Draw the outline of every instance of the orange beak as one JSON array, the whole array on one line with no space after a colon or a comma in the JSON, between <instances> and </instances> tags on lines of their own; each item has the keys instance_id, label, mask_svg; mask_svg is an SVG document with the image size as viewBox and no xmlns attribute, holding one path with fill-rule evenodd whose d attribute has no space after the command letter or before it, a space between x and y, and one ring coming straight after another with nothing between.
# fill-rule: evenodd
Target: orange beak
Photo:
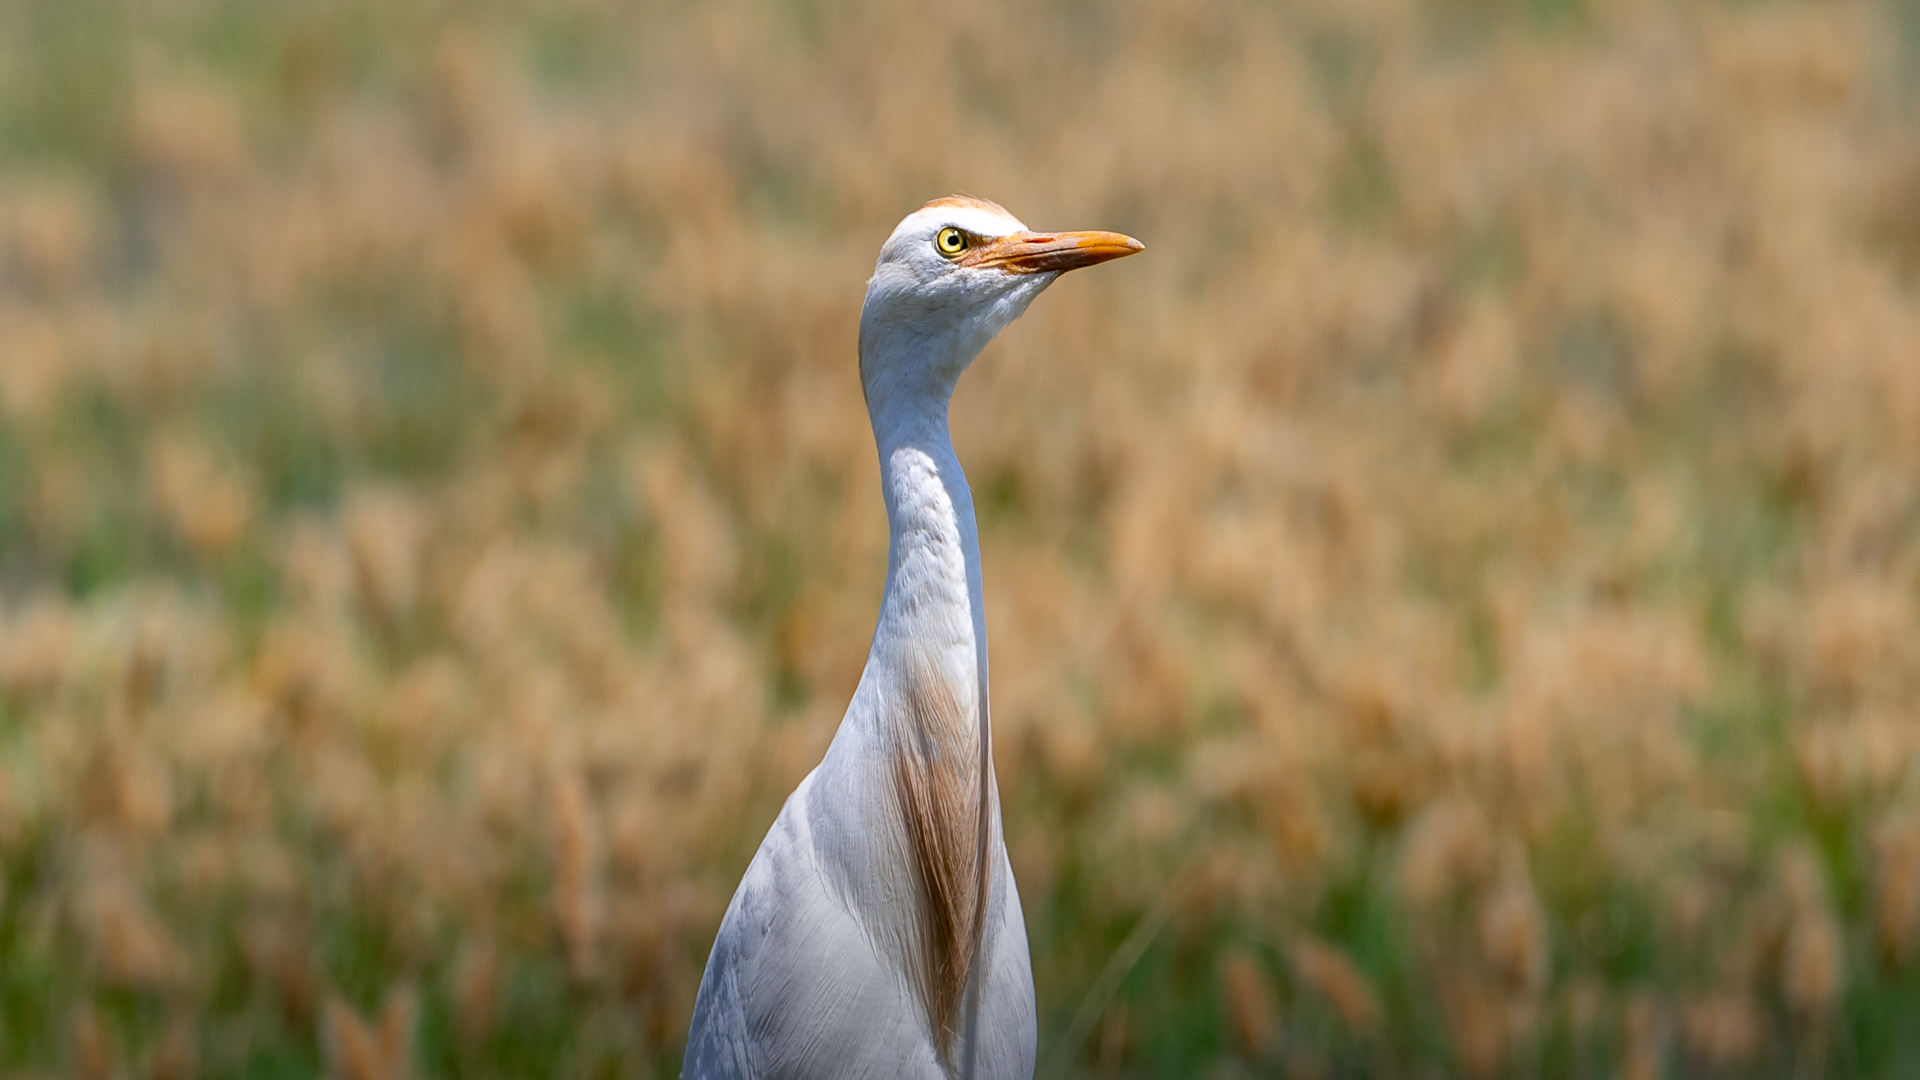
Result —
<instances>
[{"instance_id":1,"label":"orange beak","mask_svg":"<svg viewBox=\"0 0 1920 1080\"><path fill-rule=\"evenodd\" d=\"M1133 255L1145 249L1141 242L1124 234L1102 231L1073 231L1052 233L1018 232L997 238L970 249L959 258L960 265L997 268L1010 273L1062 272Z\"/></svg>"}]
</instances>

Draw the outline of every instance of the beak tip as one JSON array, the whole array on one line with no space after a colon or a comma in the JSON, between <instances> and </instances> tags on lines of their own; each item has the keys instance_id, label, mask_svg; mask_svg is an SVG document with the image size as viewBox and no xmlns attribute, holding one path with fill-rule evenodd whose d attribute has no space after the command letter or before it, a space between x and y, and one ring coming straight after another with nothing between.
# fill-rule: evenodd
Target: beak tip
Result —
<instances>
[{"instance_id":1,"label":"beak tip","mask_svg":"<svg viewBox=\"0 0 1920 1080\"><path fill-rule=\"evenodd\" d=\"M1139 253L1145 249L1144 243L1129 235L1112 232L1095 232L1085 234L1086 239L1080 241L1085 249L1101 252L1096 261L1108 261L1128 257Z\"/></svg>"}]
</instances>

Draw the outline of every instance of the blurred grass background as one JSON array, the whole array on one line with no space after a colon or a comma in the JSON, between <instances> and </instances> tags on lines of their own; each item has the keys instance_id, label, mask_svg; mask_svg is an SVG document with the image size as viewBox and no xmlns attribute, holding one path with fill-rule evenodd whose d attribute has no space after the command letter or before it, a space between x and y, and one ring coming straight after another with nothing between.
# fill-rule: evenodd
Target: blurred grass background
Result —
<instances>
[{"instance_id":1,"label":"blurred grass background","mask_svg":"<svg viewBox=\"0 0 1920 1080\"><path fill-rule=\"evenodd\" d=\"M955 189L997 199L1038 228L1120 228L1148 242L1146 257L1060 283L967 376L953 418L981 509L1005 827L1031 929L1045 1076L1914 1077L1920 1061L1920 9L1910 0L1405 0L744 3L11 0L0 7L0 1075L82 1077L673 1077L702 963L730 891L784 796L821 754L863 662L885 564L885 525L853 356L858 305L878 244L903 213Z\"/></svg>"}]
</instances>

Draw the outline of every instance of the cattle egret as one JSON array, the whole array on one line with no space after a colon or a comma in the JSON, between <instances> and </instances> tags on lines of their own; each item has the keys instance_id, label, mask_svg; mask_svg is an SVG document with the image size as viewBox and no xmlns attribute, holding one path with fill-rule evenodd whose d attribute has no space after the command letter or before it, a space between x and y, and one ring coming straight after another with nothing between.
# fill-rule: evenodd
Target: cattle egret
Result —
<instances>
[{"instance_id":1,"label":"cattle egret","mask_svg":"<svg viewBox=\"0 0 1920 1080\"><path fill-rule=\"evenodd\" d=\"M1021 907L1004 847L992 761L981 567L973 503L949 435L947 408L958 378L988 342L1063 272L1140 252L1140 242L1112 232L1032 232L995 203L958 195L935 200L903 220L882 247L860 316L859 362L892 537L881 610L864 670L826 756L790 795L733 896L715 941L696 1001L683 1075L691 1080L838 1078L842 1080L1009 1080L1032 1077L1036 1046L1035 996Z\"/></svg>"}]
</instances>

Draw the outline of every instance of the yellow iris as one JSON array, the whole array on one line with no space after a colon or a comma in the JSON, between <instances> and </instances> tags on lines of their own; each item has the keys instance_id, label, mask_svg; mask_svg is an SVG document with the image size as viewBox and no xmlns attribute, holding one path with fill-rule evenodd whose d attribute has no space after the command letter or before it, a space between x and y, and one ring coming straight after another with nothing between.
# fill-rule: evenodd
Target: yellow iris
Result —
<instances>
[{"instance_id":1,"label":"yellow iris","mask_svg":"<svg viewBox=\"0 0 1920 1080\"><path fill-rule=\"evenodd\" d=\"M941 230L935 237L935 246L940 253L950 258L957 256L965 250L968 245L966 235L956 228L950 227Z\"/></svg>"}]
</instances>

